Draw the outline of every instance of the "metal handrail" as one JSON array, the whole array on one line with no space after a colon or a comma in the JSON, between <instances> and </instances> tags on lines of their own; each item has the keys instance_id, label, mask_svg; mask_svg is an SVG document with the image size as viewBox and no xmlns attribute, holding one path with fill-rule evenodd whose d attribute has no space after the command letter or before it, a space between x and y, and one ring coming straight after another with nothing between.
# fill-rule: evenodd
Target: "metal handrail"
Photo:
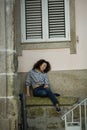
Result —
<instances>
[{"instance_id":1,"label":"metal handrail","mask_svg":"<svg viewBox=\"0 0 87 130\"><path fill-rule=\"evenodd\" d=\"M84 103L87 99L87 97L80 102L77 102L75 105L74 104L72 108L61 117L62 119L63 120L64 120L66 115L67 115L79 106Z\"/></svg>"}]
</instances>

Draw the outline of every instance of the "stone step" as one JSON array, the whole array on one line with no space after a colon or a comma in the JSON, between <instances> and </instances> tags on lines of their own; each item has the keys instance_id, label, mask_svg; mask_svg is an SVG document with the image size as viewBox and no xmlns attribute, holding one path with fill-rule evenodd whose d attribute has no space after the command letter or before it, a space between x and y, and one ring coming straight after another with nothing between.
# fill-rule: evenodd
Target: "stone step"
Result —
<instances>
[{"instance_id":1,"label":"stone step","mask_svg":"<svg viewBox=\"0 0 87 130\"><path fill-rule=\"evenodd\" d=\"M33 97L27 97L26 99L27 117L28 125L30 130L51 130L49 129L54 130L59 130L57 129L65 130L64 123L64 122L61 118L61 114L65 113L69 107L70 108L73 105L78 102L78 98L74 97L65 97L59 96L61 97L57 97L59 101L61 108L62 112L61 110L61 113L57 113L54 106L53 105L49 98L45 97L47 98Z\"/></svg>"},{"instance_id":2,"label":"stone step","mask_svg":"<svg viewBox=\"0 0 87 130\"><path fill-rule=\"evenodd\" d=\"M46 98L36 97L27 97L26 100L26 106L52 106L53 105L49 98L45 97ZM60 104L60 106L71 106L78 102L78 98L74 97L60 97L62 96L58 97L57 98Z\"/></svg>"}]
</instances>

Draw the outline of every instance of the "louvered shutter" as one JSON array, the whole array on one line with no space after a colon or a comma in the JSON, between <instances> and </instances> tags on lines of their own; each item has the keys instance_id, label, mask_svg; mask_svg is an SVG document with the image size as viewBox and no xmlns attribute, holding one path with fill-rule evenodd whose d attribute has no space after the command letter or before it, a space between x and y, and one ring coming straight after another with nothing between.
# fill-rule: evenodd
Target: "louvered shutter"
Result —
<instances>
[{"instance_id":1,"label":"louvered shutter","mask_svg":"<svg viewBox=\"0 0 87 130\"><path fill-rule=\"evenodd\" d=\"M69 41L70 39L70 25L69 8L69 0L20 0L22 1L21 12L21 21L22 38L22 42L28 42L32 43L41 42L46 42Z\"/></svg>"},{"instance_id":2,"label":"louvered shutter","mask_svg":"<svg viewBox=\"0 0 87 130\"><path fill-rule=\"evenodd\" d=\"M41 0L25 0L25 21L26 35L26 39L41 39L42 37L42 7Z\"/></svg>"},{"instance_id":3,"label":"louvered shutter","mask_svg":"<svg viewBox=\"0 0 87 130\"><path fill-rule=\"evenodd\" d=\"M49 38L59 38L63 37L63 39L66 35L65 30L65 9L64 4L65 6L64 1L65 0L48 0L48 18L49 32Z\"/></svg>"}]
</instances>

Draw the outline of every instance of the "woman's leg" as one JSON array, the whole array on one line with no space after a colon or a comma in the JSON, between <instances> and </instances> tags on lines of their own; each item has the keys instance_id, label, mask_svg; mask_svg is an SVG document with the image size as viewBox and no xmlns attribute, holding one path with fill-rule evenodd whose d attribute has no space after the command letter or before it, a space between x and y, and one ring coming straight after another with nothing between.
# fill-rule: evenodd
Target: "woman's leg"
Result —
<instances>
[{"instance_id":1,"label":"woman's leg","mask_svg":"<svg viewBox=\"0 0 87 130\"><path fill-rule=\"evenodd\" d=\"M60 104L59 103L56 97L49 87L48 88L44 88L47 94L47 95L50 99L54 105L55 107L56 104Z\"/></svg>"},{"instance_id":2,"label":"woman's leg","mask_svg":"<svg viewBox=\"0 0 87 130\"><path fill-rule=\"evenodd\" d=\"M53 103L55 107L57 112L59 113L61 110L59 106L59 102L54 94L50 89L51 88L45 88L48 95L48 96Z\"/></svg>"},{"instance_id":3,"label":"woman's leg","mask_svg":"<svg viewBox=\"0 0 87 130\"><path fill-rule=\"evenodd\" d=\"M43 87L39 87L35 89L34 90L33 92L34 96L41 97L49 97L55 107L58 112L60 112L59 103L56 97L49 87L45 88Z\"/></svg>"},{"instance_id":4,"label":"woman's leg","mask_svg":"<svg viewBox=\"0 0 87 130\"><path fill-rule=\"evenodd\" d=\"M56 97L53 93L49 87L45 88L43 87L39 87L33 90L34 97L35 96L44 97L48 96L54 105L55 105L59 103Z\"/></svg>"},{"instance_id":5,"label":"woman's leg","mask_svg":"<svg viewBox=\"0 0 87 130\"><path fill-rule=\"evenodd\" d=\"M47 92L41 87L39 87L33 90L33 95L37 97L47 97Z\"/></svg>"}]
</instances>

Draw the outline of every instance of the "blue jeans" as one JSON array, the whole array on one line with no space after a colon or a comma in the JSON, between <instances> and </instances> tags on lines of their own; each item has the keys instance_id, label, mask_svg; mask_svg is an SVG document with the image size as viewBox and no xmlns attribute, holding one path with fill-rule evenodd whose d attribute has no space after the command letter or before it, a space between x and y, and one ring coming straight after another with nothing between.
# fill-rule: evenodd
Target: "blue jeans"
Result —
<instances>
[{"instance_id":1,"label":"blue jeans","mask_svg":"<svg viewBox=\"0 0 87 130\"><path fill-rule=\"evenodd\" d=\"M45 88L42 86L35 88L33 91L34 96L39 97L49 97L53 104L55 105L59 103L57 99L49 87Z\"/></svg>"}]
</instances>

